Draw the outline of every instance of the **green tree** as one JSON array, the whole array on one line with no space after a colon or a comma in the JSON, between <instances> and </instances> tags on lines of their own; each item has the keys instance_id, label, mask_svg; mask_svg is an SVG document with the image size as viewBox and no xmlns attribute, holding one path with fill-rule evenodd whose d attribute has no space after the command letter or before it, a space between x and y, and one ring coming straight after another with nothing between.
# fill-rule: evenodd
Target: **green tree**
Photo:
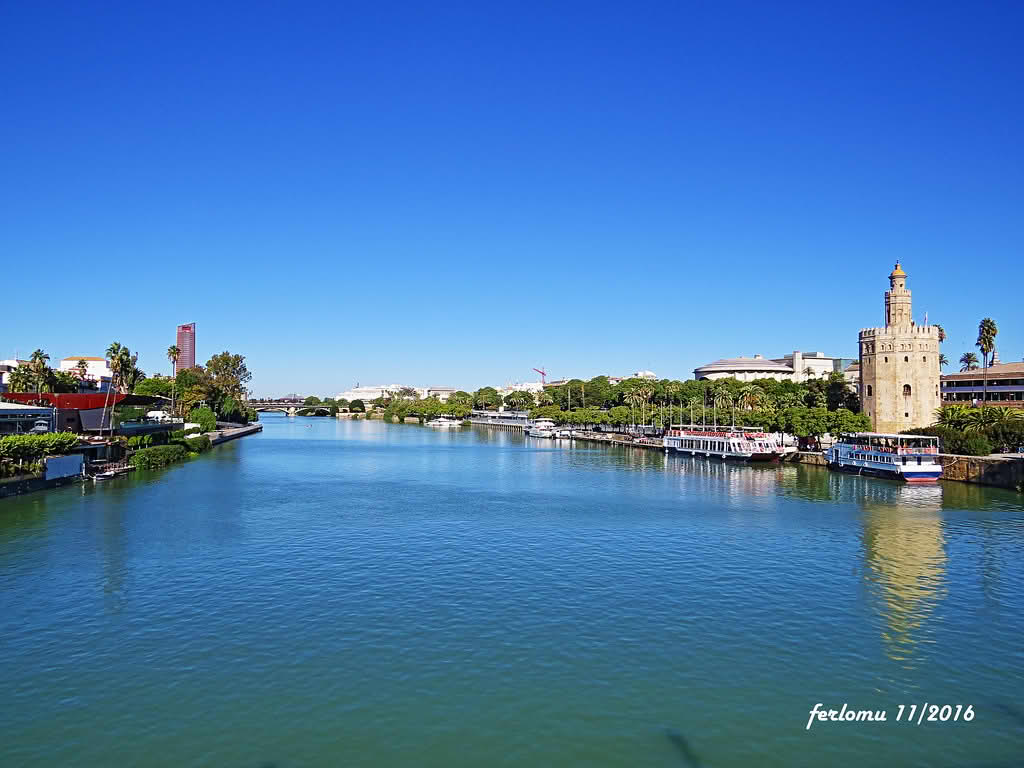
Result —
<instances>
[{"instance_id":1,"label":"green tree","mask_svg":"<svg viewBox=\"0 0 1024 768\"><path fill-rule=\"evenodd\" d=\"M473 395L462 390L452 393L448 399L447 404L471 407L473 402Z\"/></svg>"},{"instance_id":2,"label":"green tree","mask_svg":"<svg viewBox=\"0 0 1024 768\"><path fill-rule=\"evenodd\" d=\"M159 378L149 378L145 379L138 384L135 389L136 394L147 396L156 396L170 398L172 393L173 379L161 377Z\"/></svg>"},{"instance_id":3,"label":"green tree","mask_svg":"<svg viewBox=\"0 0 1024 768\"><path fill-rule=\"evenodd\" d=\"M473 398L473 406L480 409L497 409L502 403L502 399L499 393L492 387L483 387L475 392Z\"/></svg>"},{"instance_id":4,"label":"green tree","mask_svg":"<svg viewBox=\"0 0 1024 768\"><path fill-rule=\"evenodd\" d=\"M319 405L321 402L319 398L311 395L312 396L308 396L303 400L304 404L308 406L312 406Z\"/></svg>"},{"instance_id":5,"label":"green tree","mask_svg":"<svg viewBox=\"0 0 1024 768\"><path fill-rule=\"evenodd\" d=\"M984 371L983 396L982 401L983 405L987 405L987 369L990 364L990 357L995 347L995 340L998 330L994 321L990 318L984 318L979 324L978 337L976 343L982 354L982 362Z\"/></svg>"},{"instance_id":6,"label":"green tree","mask_svg":"<svg viewBox=\"0 0 1024 768\"><path fill-rule=\"evenodd\" d=\"M35 388L37 393L41 392L43 387L47 380L49 371L48 363L50 358L49 355L42 350L38 348L32 352L29 361L29 365L35 377Z\"/></svg>"},{"instance_id":7,"label":"green tree","mask_svg":"<svg viewBox=\"0 0 1024 768\"><path fill-rule=\"evenodd\" d=\"M534 398L532 393L522 390L514 390L504 397L504 402L505 406L514 410L522 410L534 407Z\"/></svg>"},{"instance_id":8,"label":"green tree","mask_svg":"<svg viewBox=\"0 0 1024 768\"><path fill-rule=\"evenodd\" d=\"M225 351L210 358L205 367L207 373L218 391L225 397L230 396L240 401L245 401L247 397L246 384L251 380L252 376L245 363L245 357Z\"/></svg>"},{"instance_id":9,"label":"green tree","mask_svg":"<svg viewBox=\"0 0 1024 768\"><path fill-rule=\"evenodd\" d=\"M938 357L938 361L940 370L945 367L949 365L949 359L944 353L940 353Z\"/></svg>"},{"instance_id":10,"label":"green tree","mask_svg":"<svg viewBox=\"0 0 1024 768\"><path fill-rule=\"evenodd\" d=\"M360 399L355 399L350 402L349 407L350 411L354 413L361 413L365 412L365 407L364 402Z\"/></svg>"},{"instance_id":11,"label":"green tree","mask_svg":"<svg viewBox=\"0 0 1024 768\"><path fill-rule=\"evenodd\" d=\"M213 411L209 407L194 408L189 415L189 421L198 424L203 433L216 430L216 417Z\"/></svg>"},{"instance_id":12,"label":"green tree","mask_svg":"<svg viewBox=\"0 0 1024 768\"><path fill-rule=\"evenodd\" d=\"M972 352L966 352L960 357L959 362L961 366L960 371L965 372L972 370L976 370L979 366L978 356Z\"/></svg>"},{"instance_id":13,"label":"green tree","mask_svg":"<svg viewBox=\"0 0 1024 768\"><path fill-rule=\"evenodd\" d=\"M170 345L167 350L167 358L171 365L171 375L172 379L171 386L172 412L176 412L174 399L175 391L174 382L176 363L180 356L180 349L175 345Z\"/></svg>"}]
</instances>

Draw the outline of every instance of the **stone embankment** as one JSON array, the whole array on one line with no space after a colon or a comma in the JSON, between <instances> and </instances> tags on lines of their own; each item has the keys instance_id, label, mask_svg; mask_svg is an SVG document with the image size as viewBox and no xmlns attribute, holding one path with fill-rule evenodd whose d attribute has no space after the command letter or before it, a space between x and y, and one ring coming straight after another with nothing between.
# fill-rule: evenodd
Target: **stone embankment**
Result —
<instances>
[{"instance_id":1,"label":"stone embankment","mask_svg":"<svg viewBox=\"0 0 1024 768\"><path fill-rule=\"evenodd\" d=\"M1016 490L1020 490L1024 484L1024 458L1002 456L994 457L982 457L940 454L937 460L944 466L942 479ZM797 452L786 457L786 461L819 466L826 466L824 455L816 452Z\"/></svg>"}]
</instances>

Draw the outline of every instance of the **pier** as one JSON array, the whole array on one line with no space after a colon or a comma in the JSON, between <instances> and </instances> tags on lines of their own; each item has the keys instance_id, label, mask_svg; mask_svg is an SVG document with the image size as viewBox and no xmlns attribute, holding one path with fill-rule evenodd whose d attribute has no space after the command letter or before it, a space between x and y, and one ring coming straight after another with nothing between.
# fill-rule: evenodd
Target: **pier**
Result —
<instances>
[{"instance_id":1,"label":"pier","mask_svg":"<svg viewBox=\"0 0 1024 768\"><path fill-rule=\"evenodd\" d=\"M473 410L468 421L475 426L484 426L489 428L510 431L524 431L532 425L528 411L504 411L500 412L480 410Z\"/></svg>"}]
</instances>

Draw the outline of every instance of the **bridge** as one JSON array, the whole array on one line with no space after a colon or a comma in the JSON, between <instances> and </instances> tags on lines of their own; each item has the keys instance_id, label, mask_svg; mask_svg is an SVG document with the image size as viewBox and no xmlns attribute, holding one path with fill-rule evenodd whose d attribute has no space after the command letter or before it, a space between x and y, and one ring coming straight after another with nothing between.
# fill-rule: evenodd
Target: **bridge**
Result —
<instances>
[{"instance_id":1,"label":"bridge","mask_svg":"<svg viewBox=\"0 0 1024 768\"><path fill-rule=\"evenodd\" d=\"M318 414L329 415L331 406L329 405L306 405L302 403L297 403L289 401L272 401L256 402L250 401L248 405L258 412L283 412L291 416L297 415L297 413L308 411L310 416Z\"/></svg>"}]
</instances>

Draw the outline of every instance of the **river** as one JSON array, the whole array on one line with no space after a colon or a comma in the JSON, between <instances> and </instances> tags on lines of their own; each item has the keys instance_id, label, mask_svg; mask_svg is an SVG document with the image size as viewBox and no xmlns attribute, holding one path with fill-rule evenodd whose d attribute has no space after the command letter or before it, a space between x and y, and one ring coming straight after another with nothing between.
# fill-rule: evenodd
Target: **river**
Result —
<instances>
[{"instance_id":1,"label":"river","mask_svg":"<svg viewBox=\"0 0 1024 768\"><path fill-rule=\"evenodd\" d=\"M1015 493L955 483L915 488L803 466L740 466L587 443L561 444L478 428L443 431L417 426L264 415L265 430L164 470L0 501L0 766L208 766L250 768L325 766L963 766L1024 763L1024 509ZM895 722L898 707L924 704L972 706L971 722ZM887 722L818 722L807 731L808 711L817 704L887 711Z\"/></svg>"}]
</instances>

